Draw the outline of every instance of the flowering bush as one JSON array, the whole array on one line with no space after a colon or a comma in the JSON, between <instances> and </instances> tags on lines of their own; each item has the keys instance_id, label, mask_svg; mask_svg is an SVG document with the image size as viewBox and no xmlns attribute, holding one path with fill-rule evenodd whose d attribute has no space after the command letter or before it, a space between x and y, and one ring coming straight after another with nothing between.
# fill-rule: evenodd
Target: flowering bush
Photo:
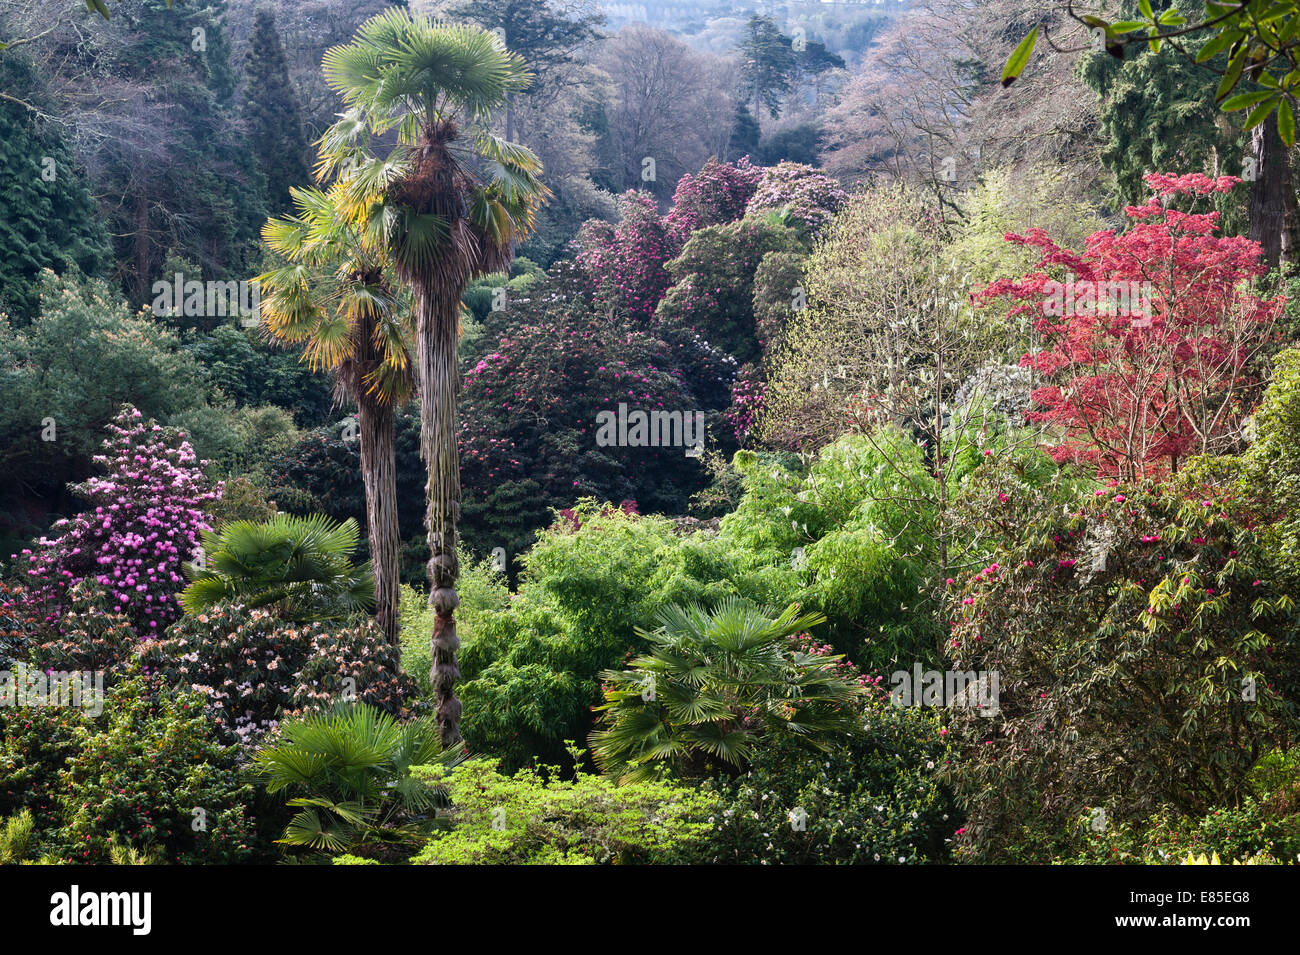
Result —
<instances>
[{"instance_id":1,"label":"flowering bush","mask_svg":"<svg viewBox=\"0 0 1300 955\"><path fill-rule=\"evenodd\" d=\"M74 863L109 862L116 844L171 864L225 864L254 861L254 827L246 809L253 797L253 787L239 780L236 750L215 744L200 694L177 693L157 681L139 675L110 690L102 720L84 720L73 730L72 751L59 777L59 801L64 828L59 831L60 855Z\"/></svg>"},{"instance_id":2,"label":"flowering bush","mask_svg":"<svg viewBox=\"0 0 1300 955\"><path fill-rule=\"evenodd\" d=\"M575 241L578 248L577 261L586 271L599 297L633 320L649 319L671 280L663 267L676 251L651 195L629 191L617 200L620 217L616 225L594 219L583 225Z\"/></svg>"},{"instance_id":3,"label":"flowering bush","mask_svg":"<svg viewBox=\"0 0 1300 955\"><path fill-rule=\"evenodd\" d=\"M681 248L691 233L700 228L733 222L743 217L748 203L764 173L764 169L751 163L748 157L743 157L734 164L720 163L714 158L709 159L697 174L686 174L678 181L673 198L673 206L665 218L666 230L677 248Z\"/></svg>"},{"instance_id":4,"label":"flowering bush","mask_svg":"<svg viewBox=\"0 0 1300 955\"><path fill-rule=\"evenodd\" d=\"M770 211L783 212L789 221L805 236L819 236L834 216L848 202L848 195L834 178L811 166L790 162L782 162L777 165L766 169L746 207L746 215L760 215Z\"/></svg>"},{"instance_id":5,"label":"flowering bush","mask_svg":"<svg viewBox=\"0 0 1300 955\"><path fill-rule=\"evenodd\" d=\"M598 414L626 404L629 409L677 411L713 410L725 404L732 366L715 351L685 335L663 337L633 323L600 315L582 275L571 266L558 265L528 303L510 304L511 326L496 338L493 348L466 369L459 432L466 537L486 552L500 545L512 556L526 549L537 530L549 523L549 507L566 507L580 496L591 495L610 500L635 499L645 510L684 510L689 496L701 487L705 476L695 460L685 459L683 447L626 447L597 445Z\"/></svg>"},{"instance_id":6,"label":"flowering bush","mask_svg":"<svg viewBox=\"0 0 1300 955\"><path fill-rule=\"evenodd\" d=\"M38 602L51 622L67 608L69 590L79 581L90 580L106 590L118 612L126 616L139 634L147 638L161 633L181 612L178 595L185 583L181 565L195 557L201 530L211 530L204 507L221 496L220 486L211 490L189 444L180 436L142 418L139 411L127 406L108 427L110 435L94 462L107 470L107 477L93 477L74 489L93 506L76 517L55 523L56 538L41 538L35 552L24 550L29 598Z\"/></svg>"},{"instance_id":7,"label":"flowering bush","mask_svg":"<svg viewBox=\"0 0 1300 955\"><path fill-rule=\"evenodd\" d=\"M733 429L737 442L744 444L756 428L763 406L766 383L762 375L761 369L752 364L742 366L732 387L732 403L723 415Z\"/></svg>"},{"instance_id":8,"label":"flowering bush","mask_svg":"<svg viewBox=\"0 0 1300 955\"><path fill-rule=\"evenodd\" d=\"M1268 559L1230 501L1189 484L1139 489L1113 483L1061 509L1058 499L1023 488L1011 500L989 500L987 526L1003 528L994 559L953 588L949 667L1000 673L1000 717L990 720L958 707L949 724L960 751L954 778L960 803L971 819L961 841L964 855L978 859L1039 859L1085 806L1104 807L1117 821L1138 820L1167 805L1194 816L1242 798L1247 772L1259 754L1296 733L1292 707L1299 668L1294 595L1267 572Z\"/></svg>"},{"instance_id":9,"label":"flowering bush","mask_svg":"<svg viewBox=\"0 0 1300 955\"><path fill-rule=\"evenodd\" d=\"M27 647L35 636L44 628L44 618L21 585L0 580L0 663L5 663L13 659L15 655Z\"/></svg>"},{"instance_id":10,"label":"flowering bush","mask_svg":"<svg viewBox=\"0 0 1300 955\"><path fill-rule=\"evenodd\" d=\"M409 715L408 703L417 697L415 682L401 672L394 653L373 621L351 626L328 624L286 625L269 611L248 609L236 604L221 603L199 614L186 616L172 626L164 638L145 647L141 663L170 682L180 682L202 694L222 740L252 742L288 715L325 707L350 695L396 716Z\"/></svg>"},{"instance_id":11,"label":"flowering bush","mask_svg":"<svg viewBox=\"0 0 1300 955\"><path fill-rule=\"evenodd\" d=\"M25 655L30 664L44 671L104 671L106 684L131 667L140 638L127 617L114 608L110 596L91 581L83 581L72 587L68 595L68 609L58 626L46 626L40 632L40 639L33 641Z\"/></svg>"}]
</instances>

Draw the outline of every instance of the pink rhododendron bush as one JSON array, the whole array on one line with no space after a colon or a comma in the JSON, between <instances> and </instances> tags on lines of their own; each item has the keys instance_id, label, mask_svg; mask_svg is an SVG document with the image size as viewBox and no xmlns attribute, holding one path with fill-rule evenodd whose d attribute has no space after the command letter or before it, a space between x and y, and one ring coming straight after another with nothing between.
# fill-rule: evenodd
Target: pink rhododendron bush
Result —
<instances>
[{"instance_id":1,"label":"pink rhododendron bush","mask_svg":"<svg viewBox=\"0 0 1300 955\"><path fill-rule=\"evenodd\" d=\"M139 411L126 405L108 428L109 436L93 462L107 473L101 477L93 477L73 488L89 505L79 515L53 524L51 535L40 538L35 549L10 556L23 562L29 588L22 598L40 607L47 623L53 623L68 609L70 588L89 579L105 590L117 612L127 618L140 637L154 638L182 613L178 596L186 584L181 565L197 558L201 531L211 529L206 507L221 496L221 485L210 486L200 462L184 436L143 418Z\"/></svg>"}]
</instances>

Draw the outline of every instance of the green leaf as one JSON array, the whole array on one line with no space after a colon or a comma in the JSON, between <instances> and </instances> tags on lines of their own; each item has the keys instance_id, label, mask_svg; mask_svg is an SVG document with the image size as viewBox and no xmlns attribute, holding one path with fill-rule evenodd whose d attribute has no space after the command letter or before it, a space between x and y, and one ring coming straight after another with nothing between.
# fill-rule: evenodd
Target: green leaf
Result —
<instances>
[{"instance_id":1,"label":"green leaf","mask_svg":"<svg viewBox=\"0 0 1300 955\"><path fill-rule=\"evenodd\" d=\"M1001 80L1003 88L1007 87L1017 79L1024 70L1035 47L1039 27L1035 26L1013 51L1002 71Z\"/></svg>"},{"instance_id":2,"label":"green leaf","mask_svg":"<svg viewBox=\"0 0 1300 955\"><path fill-rule=\"evenodd\" d=\"M1279 135L1283 142L1288 148L1294 146L1296 138L1295 133L1295 123L1293 111L1288 98L1283 98L1279 101L1278 110L1278 129Z\"/></svg>"},{"instance_id":3,"label":"green leaf","mask_svg":"<svg viewBox=\"0 0 1300 955\"><path fill-rule=\"evenodd\" d=\"M1220 103L1232 91L1240 80L1244 67L1248 50L1248 44L1242 44L1232 57L1222 80L1216 92L1215 101Z\"/></svg>"},{"instance_id":4,"label":"green leaf","mask_svg":"<svg viewBox=\"0 0 1300 955\"><path fill-rule=\"evenodd\" d=\"M1147 28L1148 24L1143 21L1120 21L1110 25L1110 30L1117 34L1136 31Z\"/></svg>"},{"instance_id":5,"label":"green leaf","mask_svg":"<svg viewBox=\"0 0 1300 955\"><path fill-rule=\"evenodd\" d=\"M88 7L98 12L106 20L110 19L110 14L107 6L104 0L87 0Z\"/></svg>"},{"instance_id":6,"label":"green leaf","mask_svg":"<svg viewBox=\"0 0 1300 955\"><path fill-rule=\"evenodd\" d=\"M1277 94L1270 90L1264 90L1232 96L1221 105L1221 109L1225 111L1236 111L1258 103L1264 100L1274 98Z\"/></svg>"},{"instance_id":7,"label":"green leaf","mask_svg":"<svg viewBox=\"0 0 1300 955\"><path fill-rule=\"evenodd\" d=\"M1146 17L1148 22L1152 22L1156 19L1151 6L1150 0L1139 0L1139 11Z\"/></svg>"},{"instance_id":8,"label":"green leaf","mask_svg":"<svg viewBox=\"0 0 1300 955\"><path fill-rule=\"evenodd\" d=\"M1171 7L1162 13L1157 21L1161 24L1168 26L1178 26L1186 23L1186 18L1175 8Z\"/></svg>"},{"instance_id":9,"label":"green leaf","mask_svg":"<svg viewBox=\"0 0 1300 955\"><path fill-rule=\"evenodd\" d=\"M1259 106L1248 115L1243 126L1243 131L1249 131L1260 124L1273 110L1276 106L1276 100L1270 99Z\"/></svg>"},{"instance_id":10,"label":"green leaf","mask_svg":"<svg viewBox=\"0 0 1300 955\"><path fill-rule=\"evenodd\" d=\"M1243 34L1239 31L1224 31L1211 38L1198 52L1195 59L1197 63L1204 63L1242 38Z\"/></svg>"}]
</instances>

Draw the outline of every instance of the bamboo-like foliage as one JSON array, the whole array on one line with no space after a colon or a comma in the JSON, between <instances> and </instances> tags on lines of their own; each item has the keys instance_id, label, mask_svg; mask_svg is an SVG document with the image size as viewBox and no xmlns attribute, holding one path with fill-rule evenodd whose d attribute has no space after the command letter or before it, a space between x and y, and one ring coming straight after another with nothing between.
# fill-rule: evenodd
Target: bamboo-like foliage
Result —
<instances>
[{"instance_id":1,"label":"bamboo-like foliage","mask_svg":"<svg viewBox=\"0 0 1300 955\"><path fill-rule=\"evenodd\" d=\"M521 57L504 49L492 33L479 27L441 23L393 7L364 22L351 42L328 50L322 62L326 82L342 96L346 110L319 140L318 177L335 180L346 220L360 231L365 247L384 250L414 294L423 458L429 471L427 523L430 551L429 573L434 611L432 686L444 745L460 739L454 611L458 604L456 540L460 487L456 434L456 407L460 384L456 350L462 293L473 277L506 269L516 247L534 228L536 209L550 194L540 180L541 164L530 150L497 137L490 128L491 115L530 82Z\"/></svg>"},{"instance_id":2,"label":"bamboo-like foliage","mask_svg":"<svg viewBox=\"0 0 1300 955\"><path fill-rule=\"evenodd\" d=\"M854 700L862 690L835 671L840 657L815 655L798 648L790 638L827 619L819 613L800 615L795 604L778 614L731 597L710 611L696 604L663 608L655 632L637 631L652 644L650 652L633 660L631 669L600 673L606 684L605 725L590 735L591 750L601 770L629 781L652 778L668 768L687 773L742 772L755 745L765 736L779 734L800 738L817 748L856 726Z\"/></svg>"}]
</instances>

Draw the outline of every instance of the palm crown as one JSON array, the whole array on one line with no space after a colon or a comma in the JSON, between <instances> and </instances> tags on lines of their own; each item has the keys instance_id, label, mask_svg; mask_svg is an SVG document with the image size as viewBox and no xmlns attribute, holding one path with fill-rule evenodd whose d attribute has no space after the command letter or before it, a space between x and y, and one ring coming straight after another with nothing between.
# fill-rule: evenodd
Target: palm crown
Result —
<instances>
[{"instance_id":1,"label":"palm crown","mask_svg":"<svg viewBox=\"0 0 1300 955\"><path fill-rule=\"evenodd\" d=\"M370 564L353 565L350 558L359 543L359 529L352 518L338 525L319 514L305 519L280 513L267 522L236 521L225 524L218 533L203 531L202 564L186 564L184 569L192 582L181 595L181 602L188 613L198 613L223 600L236 600L251 608L274 606L283 619L297 621L344 619L373 605L374 585Z\"/></svg>"},{"instance_id":2,"label":"palm crown","mask_svg":"<svg viewBox=\"0 0 1300 955\"><path fill-rule=\"evenodd\" d=\"M380 252L364 247L359 233L347 221L341 207L343 192L337 185L328 190L291 188L296 215L267 221L261 232L270 249L285 261L257 277L261 292L261 313L269 334L284 343L304 344L304 357L314 371L334 371L337 389L349 398L360 399L364 394L386 405L397 405L411 394L413 371L409 352L410 298L393 280L390 267Z\"/></svg>"},{"instance_id":3,"label":"palm crown","mask_svg":"<svg viewBox=\"0 0 1300 955\"><path fill-rule=\"evenodd\" d=\"M352 42L327 50L322 64L326 80L343 98L347 109L321 138L317 175L323 179L336 175L343 187L348 213L363 226L368 241L391 251L400 270L410 276L438 266L465 277L500 270L515 246L533 230L536 208L550 193L539 179L542 164L530 150L492 134L489 124L492 113L513 93L525 89L531 77L519 56L503 49L495 35L477 26L437 23L394 7L365 22ZM397 141L389 147L378 141L395 131Z\"/></svg>"},{"instance_id":4,"label":"palm crown","mask_svg":"<svg viewBox=\"0 0 1300 955\"><path fill-rule=\"evenodd\" d=\"M456 528L461 494L455 420L461 379L457 351L461 298L472 277L506 269L516 245L534 229L536 207L550 194L540 180L541 164L532 152L491 133L491 114L530 81L521 59L484 28L439 23L395 7L367 20L350 43L329 49L323 59L323 75L348 108L319 140L318 178L336 180L344 213L369 248L383 250L414 294L422 455L428 469L426 526L428 531L430 598L435 613L431 635L431 682L443 743L458 741L461 705L453 690L459 675L454 609L458 606Z\"/></svg>"},{"instance_id":5,"label":"palm crown","mask_svg":"<svg viewBox=\"0 0 1300 955\"><path fill-rule=\"evenodd\" d=\"M754 746L763 735L786 735L819 747L857 725L853 702L861 690L835 670L840 658L804 652L791 638L826 619L820 614L799 615L794 604L778 614L734 598L725 600L711 611L697 605L665 607L659 614L659 627L653 632L637 631L651 646L650 652L632 661L632 669L602 672L606 685L606 726L591 734L592 751L600 767L627 780L649 778L670 767L680 771L743 770Z\"/></svg>"}]
</instances>

